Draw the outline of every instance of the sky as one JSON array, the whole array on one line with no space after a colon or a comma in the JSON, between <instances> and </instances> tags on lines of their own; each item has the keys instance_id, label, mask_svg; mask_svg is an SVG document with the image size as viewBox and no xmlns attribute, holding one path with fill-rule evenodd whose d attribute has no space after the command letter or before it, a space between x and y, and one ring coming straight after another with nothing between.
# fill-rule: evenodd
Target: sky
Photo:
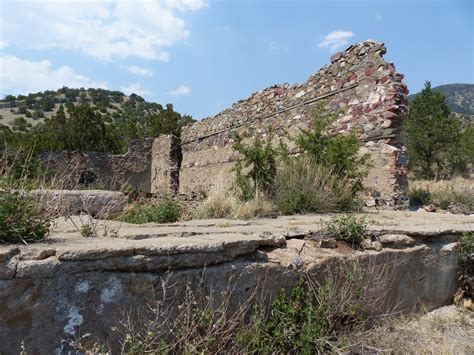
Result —
<instances>
[{"instance_id":1,"label":"sky","mask_svg":"<svg viewBox=\"0 0 474 355\"><path fill-rule=\"evenodd\" d=\"M68 87L97 87L137 94L149 101L174 104L176 110L199 119L215 114L258 91L275 84L303 82L321 67L329 63L331 54L346 49L350 44L370 39L384 42L387 48L385 59L395 63L397 71L405 75L405 81L411 93L420 91L426 80L431 80L433 86L450 83L474 83L474 0L396 0L392 1L322 0L86 0L78 1L0 0L0 97Z\"/></svg>"}]
</instances>

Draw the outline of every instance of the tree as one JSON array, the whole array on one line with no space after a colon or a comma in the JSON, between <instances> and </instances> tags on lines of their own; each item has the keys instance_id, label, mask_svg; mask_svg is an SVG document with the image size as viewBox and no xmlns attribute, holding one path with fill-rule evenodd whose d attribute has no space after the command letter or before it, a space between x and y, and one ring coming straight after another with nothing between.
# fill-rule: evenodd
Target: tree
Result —
<instances>
[{"instance_id":1,"label":"tree","mask_svg":"<svg viewBox=\"0 0 474 355\"><path fill-rule=\"evenodd\" d=\"M243 142L244 138L251 136L247 133L242 136L236 133L234 135L233 149L242 154L242 160L238 161L234 169L236 172L236 185L240 188L242 200L249 200L256 196L257 198L259 192L270 194L274 186L274 182L277 170L277 159L279 152L273 145L273 135L271 131L264 141L257 135L248 145ZM242 172L244 168L251 168L245 175Z\"/></svg>"},{"instance_id":2,"label":"tree","mask_svg":"<svg viewBox=\"0 0 474 355\"><path fill-rule=\"evenodd\" d=\"M369 154L359 155L359 151L361 144L354 129L347 134L332 134L330 131L330 126L338 117L338 113L333 113L325 112L323 102L315 107L312 113L313 125L313 129L301 129L300 134L296 137L295 142L298 147L312 158L316 164L322 165L330 169L335 174L344 179L348 178L352 181L353 191L355 193L363 189L362 181L367 172L367 168L369 165Z\"/></svg>"},{"instance_id":3,"label":"tree","mask_svg":"<svg viewBox=\"0 0 474 355\"><path fill-rule=\"evenodd\" d=\"M12 129L15 131L20 131L24 132L28 130L32 126L31 123L27 122L25 118L22 116L18 117L16 117L12 122Z\"/></svg>"},{"instance_id":4,"label":"tree","mask_svg":"<svg viewBox=\"0 0 474 355\"><path fill-rule=\"evenodd\" d=\"M460 148L461 146L462 133L459 121L451 113L446 103L443 93L431 90L431 83L427 81L424 88L420 94L416 96L409 106L409 113L404 125L404 137L407 149L409 160L408 166L417 178L432 179L447 178L453 175L454 171L462 170L465 165L465 159Z\"/></svg>"},{"instance_id":5,"label":"tree","mask_svg":"<svg viewBox=\"0 0 474 355\"><path fill-rule=\"evenodd\" d=\"M12 95L6 95L4 100L7 101L15 101L16 99L16 97Z\"/></svg>"}]
</instances>

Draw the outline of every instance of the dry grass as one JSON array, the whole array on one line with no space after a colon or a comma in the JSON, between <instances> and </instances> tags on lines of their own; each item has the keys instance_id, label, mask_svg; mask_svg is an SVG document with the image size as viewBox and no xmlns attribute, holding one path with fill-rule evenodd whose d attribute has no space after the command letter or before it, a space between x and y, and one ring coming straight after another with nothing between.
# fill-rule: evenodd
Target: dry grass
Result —
<instances>
[{"instance_id":1,"label":"dry grass","mask_svg":"<svg viewBox=\"0 0 474 355\"><path fill-rule=\"evenodd\" d=\"M47 166L38 172L32 173L30 169L32 165L31 156L27 156L20 171L14 171L19 168L17 164L18 155L10 162L4 155L0 163L0 192L8 194L18 194L24 199L30 200L33 205L31 209L37 218L48 220L53 222L56 217L63 216L69 219L78 231L85 237L92 237L97 235L100 221L109 217L117 204L116 197L108 198L98 211L93 201L94 197L86 193L78 195L74 202L63 195L63 191L70 190L80 190L84 188L76 180L78 168L77 162L70 162L65 169L54 174L49 173ZM53 227L54 223L49 226Z\"/></svg>"},{"instance_id":2,"label":"dry grass","mask_svg":"<svg viewBox=\"0 0 474 355\"><path fill-rule=\"evenodd\" d=\"M235 191L228 191L221 186L216 186L206 200L205 200L199 205L194 214L194 218L200 219L211 218L249 219L267 216L271 214L273 210L273 205L268 199L261 194L250 201L241 201Z\"/></svg>"},{"instance_id":3,"label":"dry grass","mask_svg":"<svg viewBox=\"0 0 474 355\"><path fill-rule=\"evenodd\" d=\"M259 283L245 299L241 299L236 291L242 281L241 277L229 281L224 292L206 291L188 283L184 289L166 279L162 280L161 288L157 292L160 296L146 305L138 306L125 311L119 327L121 343L119 348L117 343L105 345L91 335L87 335L70 344L76 349L85 352L92 349L106 351L111 347L122 354L165 353L184 353L188 354L219 353L253 354L262 353L299 353L303 346L316 352L323 349L330 352L340 348L340 337L366 327L370 319L384 315L394 309L386 303L390 291L394 265L387 263L375 263L375 259L369 258L363 262L351 259L328 268L326 275L302 275L304 280L291 290L283 290L271 303L267 296L265 283ZM205 272L198 284L205 283Z\"/></svg>"},{"instance_id":4,"label":"dry grass","mask_svg":"<svg viewBox=\"0 0 474 355\"><path fill-rule=\"evenodd\" d=\"M400 316L389 321L383 322L376 327L365 332L349 334L343 339L343 343L350 344L340 348L339 352L368 353L393 354L474 354L474 348L474 317L473 313L453 306L446 306L423 315Z\"/></svg>"},{"instance_id":5,"label":"dry grass","mask_svg":"<svg viewBox=\"0 0 474 355\"><path fill-rule=\"evenodd\" d=\"M451 209L456 208L461 212L468 214L474 212L474 179L456 178L451 180L441 180L437 181L423 180L417 180L410 182L410 194L412 195L424 190L427 194L426 195L427 203L431 203L442 209Z\"/></svg>"},{"instance_id":6,"label":"dry grass","mask_svg":"<svg viewBox=\"0 0 474 355\"><path fill-rule=\"evenodd\" d=\"M410 181L410 187L427 189L433 192L443 191L449 189L453 189L458 191L467 190L474 191L474 179L459 178L455 178L450 180L437 180L439 181L431 180L416 180Z\"/></svg>"},{"instance_id":7,"label":"dry grass","mask_svg":"<svg viewBox=\"0 0 474 355\"><path fill-rule=\"evenodd\" d=\"M275 183L275 200L279 210L285 214L290 214L314 212L334 212L352 210L355 206L355 201L352 189L352 185L350 181L339 177L326 167L318 164L311 158L305 156L301 156L286 160L278 170Z\"/></svg>"}]
</instances>

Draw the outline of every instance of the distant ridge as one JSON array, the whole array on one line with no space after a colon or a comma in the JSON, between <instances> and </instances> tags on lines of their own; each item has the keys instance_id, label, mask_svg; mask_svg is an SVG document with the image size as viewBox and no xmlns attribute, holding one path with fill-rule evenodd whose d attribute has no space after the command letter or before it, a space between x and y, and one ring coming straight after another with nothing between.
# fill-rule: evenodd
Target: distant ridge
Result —
<instances>
[{"instance_id":1,"label":"distant ridge","mask_svg":"<svg viewBox=\"0 0 474 355\"><path fill-rule=\"evenodd\" d=\"M164 107L158 103L148 102L141 97L135 94L128 96L121 92L102 89L89 88L73 89L65 87L54 91L49 90L47 91L16 96L8 95L0 101L0 124L6 125L11 127L15 119L19 117L25 118L29 125L34 126L39 123L44 121L45 118L55 114L60 106L76 105L80 103L89 103L107 122L122 122L128 119L134 119L141 121L147 113L157 113Z\"/></svg>"},{"instance_id":2,"label":"distant ridge","mask_svg":"<svg viewBox=\"0 0 474 355\"><path fill-rule=\"evenodd\" d=\"M460 118L463 127L466 127L470 122L474 122L474 84L452 83L454 84L447 84L434 87L433 90L443 93L445 95L447 104L450 109L456 116ZM411 101L418 93L409 95L408 99Z\"/></svg>"}]
</instances>

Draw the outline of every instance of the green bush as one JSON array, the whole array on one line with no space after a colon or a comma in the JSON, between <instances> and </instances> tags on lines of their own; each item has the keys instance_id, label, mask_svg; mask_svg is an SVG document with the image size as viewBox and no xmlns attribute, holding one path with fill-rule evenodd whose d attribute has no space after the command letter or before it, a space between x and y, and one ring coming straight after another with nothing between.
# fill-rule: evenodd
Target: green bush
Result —
<instances>
[{"instance_id":1,"label":"green bush","mask_svg":"<svg viewBox=\"0 0 474 355\"><path fill-rule=\"evenodd\" d=\"M85 224L80 228L80 232L81 236L87 238L96 236L95 229L91 224Z\"/></svg>"},{"instance_id":2,"label":"green bush","mask_svg":"<svg viewBox=\"0 0 474 355\"><path fill-rule=\"evenodd\" d=\"M336 239L345 241L352 244L359 244L363 239L365 230L367 225L367 221L363 218L357 218L356 216L347 214L337 216L333 216L330 221L326 223L326 230L336 238Z\"/></svg>"},{"instance_id":3,"label":"green bush","mask_svg":"<svg viewBox=\"0 0 474 355\"><path fill-rule=\"evenodd\" d=\"M175 202L170 200L165 201L157 204L143 205L136 205L131 209L123 216L122 220L128 223L140 224L152 222L159 223L167 223L176 222L180 217L181 213L181 209L179 204Z\"/></svg>"},{"instance_id":4,"label":"green bush","mask_svg":"<svg viewBox=\"0 0 474 355\"><path fill-rule=\"evenodd\" d=\"M6 192L0 192L0 243L9 243L13 244L34 242L43 240L49 233L51 224L51 220L45 217L39 209L33 198L22 196L18 193Z\"/></svg>"},{"instance_id":5,"label":"green bush","mask_svg":"<svg viewBox=\"0 0 474 355\"><path fill-rule=\"evenodd\" d=\"M459 241L459 256L461 261L467 258L469 255L474 254L474 233L464 232L466 233L463 233Z\"/></svg>"},{"instance_id":6,"label":"green bush","mask_svg":"<svg viewBox=\"0 0 474 355\"><path fill-rule=\"evenodd\" d=\"M309 129L302 129L300 133L296 138L295 143L300 149L313 158L316 163L324 166L332 170L334 174L344 179L351 180L353 192L356 193L363 189L363 179L367 174L367 169L370 165L370 158L369 154L360 155L359 151L361 143L354 129L345 134L335 134L331 132L331 126L333 122L339 118L339 114L325 111L324 103L319 103L312 112L313 127Z\"/></svg>"},{"instance_id":7,"label":"green bush","mask_svg":"<svg viewBox=\"0 0 474 355\"><path fill-rule=\"evenodd\" d=\"M409 205L414 206L427 205L431 203L431 193L428 189L424 188L410 188L409 193Z\"/></svg>"},{"instance_id":8,"label":"green bush","mask_svg":"<svg viewBox=\"0 0 474 355\"><path fill-rule=\"evenodd\" d=\"M351 209L355 206L352 190L352 185L347 179L341 178L336 175L328 168L315 162L311 157L303 156L289 159L285 159L278 171L276 177L274 193L277 206L280 211L285 214L289 214L313 212L327 212L346 211Z\"/></svg>"},{"instance_id":9,"label":"green bush","mask_svg":"<svg viewBox=\"0 0 474 355\"><path fill-rule=\"evenodd\" d=\"M243 159L238 161L234 169L236 173L236 186L241 190L241 199L246 201L254 198L260 191L268 195L272 193L277 168L277 159L279 152L273 145L273 135L270 129L270 133L264 141L258 135L248 144L244 144L244 139L250 137L249 133L242 135L234 134L234 138L233 149L240 153ZM249 173L243 174L243 168L249 168Z\"/></svg>"},{"instance_id":10,"label":"green bush","mask_svg":"<svg viewBox=\"0 0 474 355\"><path fill-rule=\"evenodd\" d=\"M330 332L331 325L329 320L325 318L324 309L327 304L317 304L314 293L306 288L302 281L288 293L282 290L272 303L267 318L262 310L256 309L254 313L249 327L241 331L238 335L238 339L244 349L244 353L265 354L286 354L291 353L312 354L324 351L324 343L319 341Z\"/></svg>"}]
</instances>

